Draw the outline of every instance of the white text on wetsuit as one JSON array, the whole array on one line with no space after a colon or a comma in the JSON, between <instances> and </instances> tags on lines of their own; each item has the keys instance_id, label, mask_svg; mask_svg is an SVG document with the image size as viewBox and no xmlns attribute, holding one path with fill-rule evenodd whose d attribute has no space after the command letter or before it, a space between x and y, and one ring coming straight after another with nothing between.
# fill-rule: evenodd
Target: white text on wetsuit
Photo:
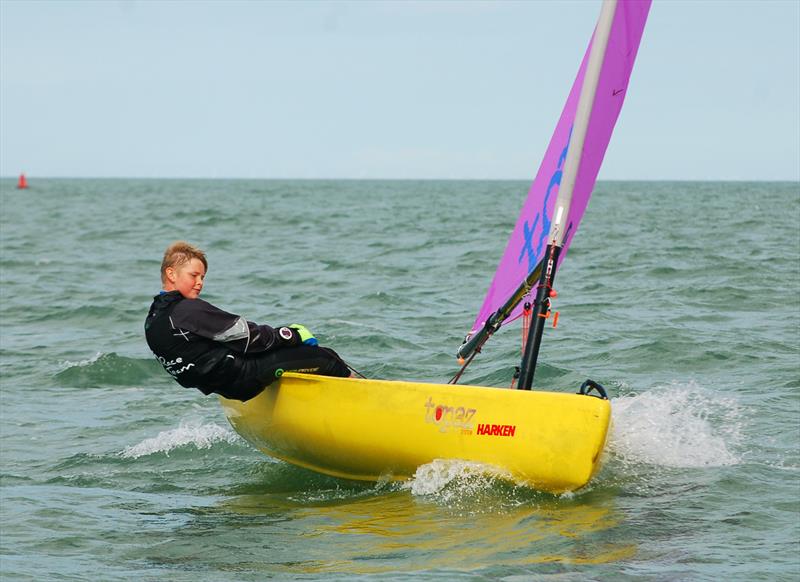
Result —
<instances>
[{"instance_id":1,"label":"white text on wetsuit","mask_svg":"<svg viewBox=\"0 0 800 582\"><path fill-rule=\"evenodd\" d=\"M189 369L194 367L194 363L188 363L185 365L183 365L183 358L179 357L172 361L168 361L167 359L160 356L156 356L157 359L162 365L167 372L173 376L177 376ZM173 369L173 367L177 366L182 365L179 369Z\"/></svg>"}]
</instances>

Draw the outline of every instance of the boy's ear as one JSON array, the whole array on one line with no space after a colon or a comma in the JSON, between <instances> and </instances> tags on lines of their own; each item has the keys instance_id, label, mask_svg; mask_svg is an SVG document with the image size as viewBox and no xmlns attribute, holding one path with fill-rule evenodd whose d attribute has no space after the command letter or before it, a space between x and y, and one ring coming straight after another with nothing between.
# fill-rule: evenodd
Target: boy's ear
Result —
<instances>
[{"instance_id":1,"label":"boy's ear","mask_svg":"<svg viewBox=\"0 0 800 582\"><path fill-rule=\"evenodd\" d=\"M165 269L165 273L167 277L167 278L170 282L174 283L176 279L175 273L175 269L172 267L168 267Z\"/></svg>"}]
</instances>

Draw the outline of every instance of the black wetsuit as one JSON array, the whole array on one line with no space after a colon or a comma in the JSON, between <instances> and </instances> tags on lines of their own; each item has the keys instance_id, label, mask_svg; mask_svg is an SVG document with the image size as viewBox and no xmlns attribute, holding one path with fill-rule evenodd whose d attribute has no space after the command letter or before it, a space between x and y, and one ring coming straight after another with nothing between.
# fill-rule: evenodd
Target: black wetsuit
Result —
<instances>
[{"instance_id":1,"label":"black wetsuit","mask_svg":"<svg viewBox=\"0 0 800 582\"><path fill-rule=\"evenodd\" d=\"M349 369L333 350L302 344L297 330L286 327L276 329L246 321L243 317L223 311L201 299L186 299L176 290L155 296L145 323L145 333L148 345L164 368L181 386L196 388L207 394L214 392L226 397L245 401L255 396L285 371L296 371L342 377L349 376Z\"/></svg>"}]
</instances>

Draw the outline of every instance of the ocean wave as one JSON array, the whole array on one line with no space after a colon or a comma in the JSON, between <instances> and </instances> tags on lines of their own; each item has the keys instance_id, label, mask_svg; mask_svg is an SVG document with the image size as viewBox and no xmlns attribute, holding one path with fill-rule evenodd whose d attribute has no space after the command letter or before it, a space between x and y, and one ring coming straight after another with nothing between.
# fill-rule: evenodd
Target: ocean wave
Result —
<instances>
[{"instance_id":1,"label":"ocean wave","mask_svg":"<svg viewBox=\"0 0 800 582\"><path fill-rule=\"evenodd\" d=\"M108 305L86 305L70 306L66 299L62 302L52 302L48 309L36 310L25 310L17 315L20 323L57 322L65 322L69 321L76 322L80 325L85 325L90 322L95 322L102 326L108 322ZM141 311L133 306L126 309L115 306L114 308L118 316L122 314L137 316Z\"/></svg>"},{"instance_id":2,"label":"ocean wave","mask_svg":"<svg viewBox=\"0 0 800 582\"><path fill-rule=\"evenodd\" d=\"M145 359L120 356L113 352L109 353L98 352L95 356L77 362L69 361L62 362L62 370L55 374L55 378L61 384L82 387L91 386L100 384L129 386L134 385L140 385L150 380L158 379L164 376L161 367L155 359L149 358Z\"/></svg>"},{"instance_id":3,"label":"ocean wave","mask_svg":"<svg viewBox=\"0 0 800 582\"><path fill-rule=\"evenodd\" d=\"M609 437L608 449L611 455L627 464L641 463L676 468L713 467L735 465L743 462L739 450L742 440L743 416L741 405L734 399L703 388L692 382L685 384L674 384L654 389L642 394L616 398L612 400L613 422Z\"/></svg>"},{"instance_id":4,"label":"ocean wave","mask_svg":"<svg viewBox=\"0 0 800 582\"><path fill-rule=\"evenodd\" d=\"M193 447L197 449L208 449L217 443L227 443L232 444L241 442L240 438L230 430L213 423L200 425L195 423L183 423L177 428L160 432L154 437L146 439L135 445L127 447L118 454L123 458L134 459L163 452L167 457L171 451L185 447Z\"/></svg>"}]
</instances>

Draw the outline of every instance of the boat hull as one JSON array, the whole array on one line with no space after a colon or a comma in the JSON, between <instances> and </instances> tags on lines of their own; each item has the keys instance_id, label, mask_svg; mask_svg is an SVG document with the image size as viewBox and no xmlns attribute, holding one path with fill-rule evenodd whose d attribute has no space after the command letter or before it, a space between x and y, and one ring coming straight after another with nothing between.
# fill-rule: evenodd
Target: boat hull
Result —
<instances>
[{"instance_id":1,"label":"boat hull","mask_svg":"<svg viewBox=\"0 0 800 582\"><path fill-rule=\"evenodd\" d=\"M541 490L561 493L583 487L597 470L609 427L610 409L609 401L583 395L470 386L329 377L288 373L247 403L221 398L222 408L235 431L267 455L328 475L355 480L404 480L413 476L418 467L438 459L455 459L483 463L499 470L499 474Z\"/></svg>"}]
</instances>

